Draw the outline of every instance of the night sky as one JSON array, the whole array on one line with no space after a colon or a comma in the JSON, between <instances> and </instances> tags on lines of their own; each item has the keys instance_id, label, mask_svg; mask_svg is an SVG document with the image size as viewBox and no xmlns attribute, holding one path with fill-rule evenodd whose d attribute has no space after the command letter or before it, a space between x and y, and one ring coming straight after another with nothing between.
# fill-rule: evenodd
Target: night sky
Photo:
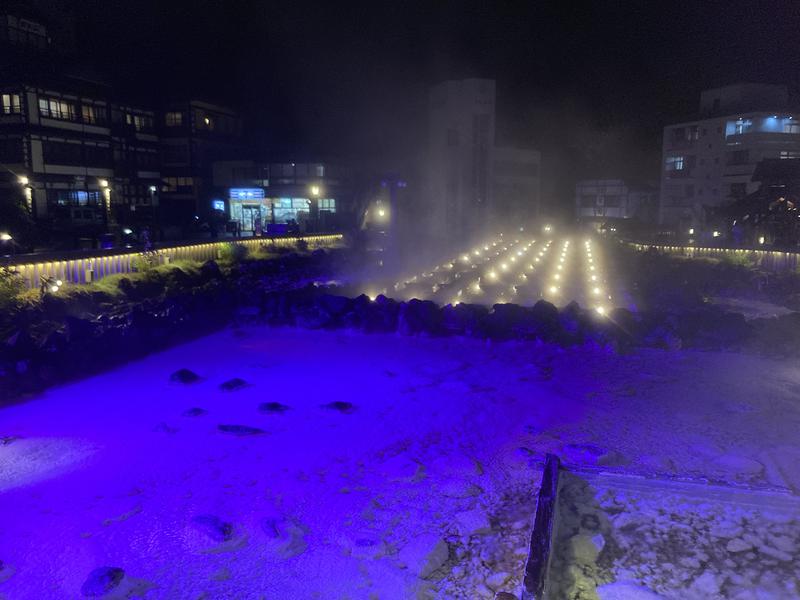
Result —
<instances>
[{"instance_id":1,"label":"night sky","mask_svg":"<svg viewBox=\"0 0 800 600\"><path fill-rule=\"evenodd\" d=\"M538 147L545 154L545 187L549 194L562 195L578 177L619 175L641 179L657 179L662 125L694 113L701 89L739 81L788 83L794 93L800 76L799 11L793 2L628 2L610 3L491 1L477 2L283 2L184 0L85 0L76 3L79 50L107 72L119 89L159 96L192 94L233 104L246 116L253 144L265 154L344 156L388 168L407 168L409 157L417 156L424 140L426 87L442 79L471 76L493 77L498 83L498 134L501 142Z\"/></svg>"}]
</instances>

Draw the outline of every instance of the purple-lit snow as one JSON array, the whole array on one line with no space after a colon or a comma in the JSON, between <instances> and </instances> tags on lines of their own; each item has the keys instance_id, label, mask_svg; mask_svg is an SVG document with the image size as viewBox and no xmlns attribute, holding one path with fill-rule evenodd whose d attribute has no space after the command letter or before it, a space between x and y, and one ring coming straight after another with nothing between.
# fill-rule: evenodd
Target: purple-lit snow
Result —
<instances>
[{"instance_id":1,"label":"purple-lit snow","mask_svg":"<svg viewBox=\"0 0 800 600\"><path fill-rule=\"evenodd\" d=\"M0 410L0 599L75 598L94 569L114 566L126 571L116 597L175 598L491 598L494 590L518 591L538 480L538 461L547 451L559 453L567 463L635 473L800 490L800 401L800 374L793 363L736 354L646 351L622 357L590 348L561 349L529 342L495 344L459 338L435 339L252 327L241 331L227 330L89 379L60 387ZM203 377L193 385L170 382L170 375L184 367ZM602 594L635 592L642 578ZM781 542L797 565L797 538ZM227 392L219 386L236 377L246 382ZM634 579L639 570L626 563L624 576ZM788 519L786 531L797 531L798 519Z\"/></svg>"}]
</instances>

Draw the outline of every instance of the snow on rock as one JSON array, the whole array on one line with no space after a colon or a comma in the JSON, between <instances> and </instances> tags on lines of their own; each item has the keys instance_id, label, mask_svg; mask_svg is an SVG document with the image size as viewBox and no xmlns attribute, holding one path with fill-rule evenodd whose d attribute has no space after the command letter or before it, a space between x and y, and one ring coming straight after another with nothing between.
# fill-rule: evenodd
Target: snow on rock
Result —
<instances>
[{"instance_id":1,"label":"snow on rock","mask_svg":"<svg viewBox=\"0 0 800 600\"><path fill-rule=\"evenodd\" d=\"M491 530L491 524L486 513L483 509L473 509L456 513L455 518L455 525L459 535L466 537L472 535L485 533Z\"/></svg>"},{"instance_id":2,"label":"snow on rock","mask_svg":"<svg viewBox=\"0 0 800 600\"><path fill-rule=\"evenodd\" d=\"M398 558L402 566L423 579L427 578L446 564L449 557L449 547L446 541L436 534L432 533L425 533L411 539L399 552Z\"/></svg>"},{"instance_id":3,"label":"snow on rock","mask_svg":"<svg viewBox=\"0 0 800 600\"><path fill-rule=\"evenodd\" d=\"M233 535L233 524L224 521L215 515L204 515L194 516L191 521L193 527L215 542L223 542L232 539Z\"/></svg>"},{"instance_id":4,"label":"snow on rock","mask_svg":"<svg viewBox=\"0 0 800 600\"><path fill-rule=\"evenodd\" d=\"M652 591L645 587L632 582L621 581L609 583L598 586L596 590L599 600L665 600L664 597Z\"/></svg>"}]
</instances>

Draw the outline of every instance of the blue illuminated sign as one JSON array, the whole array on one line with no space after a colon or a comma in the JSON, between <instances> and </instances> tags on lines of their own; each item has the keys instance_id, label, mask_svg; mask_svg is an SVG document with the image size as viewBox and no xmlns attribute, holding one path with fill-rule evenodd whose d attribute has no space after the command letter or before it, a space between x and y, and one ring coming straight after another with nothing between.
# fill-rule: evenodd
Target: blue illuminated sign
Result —
<instances>
[{"instance_id":1,"label":"blue illuminated sign","mask_svg":"<svg viewBox=\"0 0 800 600\"><path fill-rule=\"evenodd\" d=\"M214 199L216 200L212 200L211 205L212 203L212 209L215 210L224 211L225 209L225 205L224 201L219 199Z\"/></svg>"},{"instance_id":2,"label":"blue illuminated sign","mask_svg":"<svg viewBox=\"0 0 800 600\"><path fill-rule=\"evenodd\" d=\"M233 199L245 200L264 199L265 193L262 188L231 188L229 191L229 197Z\"/></svg>"}]
</instances>

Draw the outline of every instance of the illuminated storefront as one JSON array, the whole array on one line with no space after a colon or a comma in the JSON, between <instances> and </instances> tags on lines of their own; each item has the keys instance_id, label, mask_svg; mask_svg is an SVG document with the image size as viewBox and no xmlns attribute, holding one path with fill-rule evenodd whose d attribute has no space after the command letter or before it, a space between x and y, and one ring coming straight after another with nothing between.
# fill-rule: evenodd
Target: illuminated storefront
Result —
<instances>
[{"instance_id":1,"label":"illuminated storefront","mask_svg":"<svg viewBox=\"0 0 800 600\"><path fill-rule=\"evenodd\" d=\"M325 224L330 221L336 210L336 200L332 198L284 197L266 197L264 188L229 188L228 200L231 220L239 223L242 232L257 232L265 230L268 224L295 224L302 229L308 228L310 222L315 221Z\"/></svg>"}]
</instances>

